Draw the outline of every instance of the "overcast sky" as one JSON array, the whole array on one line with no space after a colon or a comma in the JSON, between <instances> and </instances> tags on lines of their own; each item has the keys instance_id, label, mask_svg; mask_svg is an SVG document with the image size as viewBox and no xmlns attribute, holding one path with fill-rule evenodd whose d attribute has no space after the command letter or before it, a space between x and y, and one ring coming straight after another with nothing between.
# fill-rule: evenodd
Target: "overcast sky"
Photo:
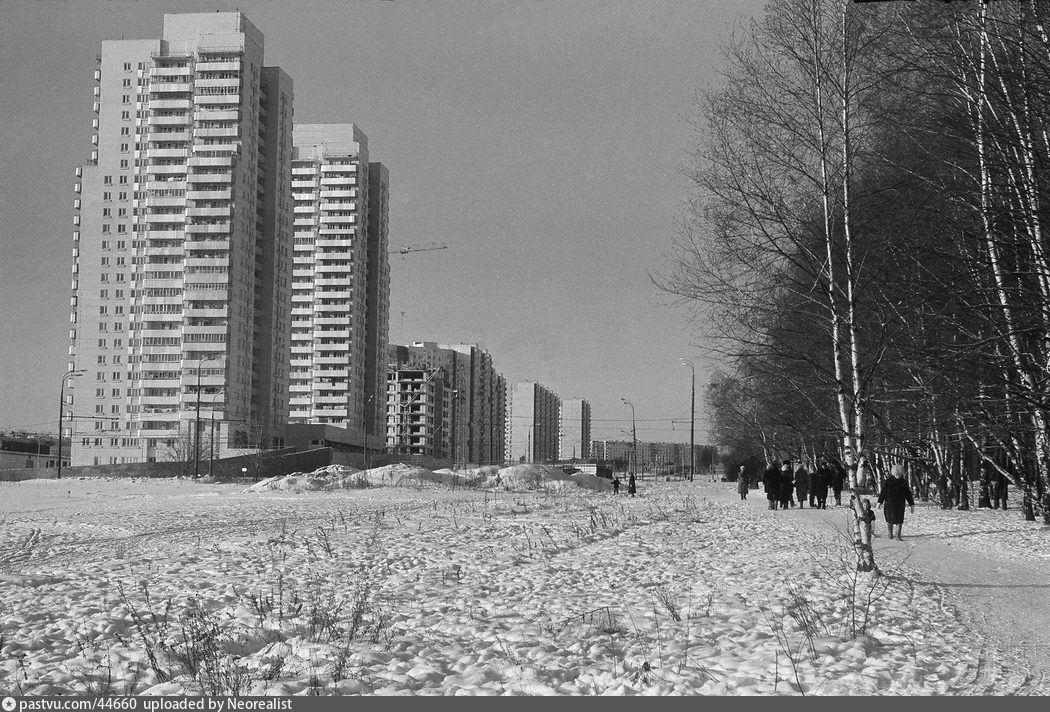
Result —
<instances>
[{"instance_id":1,"label":"overcast sky","mask_svg":"<svg viewBox=\"0 0 1050 712\"><path fill-rule=\"evenodd\" d=\"M697 442L706 438L701 395L712 368L695 349L686 311L652 286L649 275L664 270L673 239L673 222L690 188L682 173L692 131L686 123L695 91L717 78L720 46L732 23L760 10L761 0L371 1L231 2L2 0L0 9L0 239L0 428L57 433L58 391L67 360L74 170L90 152L92 75L102 39L160 38L164 12L242 11L265 36L265 63L282 67L293 79L296 122L357 124L368 137L371 160L384 162L391 174L390 240L393 246L434 242L449 249L391 256L390 342L473 342L488 350L508 382L536 379L564 398L586 398L592 405L592 438L630 437L631 411L620 398L634 402L639 440L689 441L690 371L678 359L693 358L697 377Z\"/></svg>"}]
</instances>

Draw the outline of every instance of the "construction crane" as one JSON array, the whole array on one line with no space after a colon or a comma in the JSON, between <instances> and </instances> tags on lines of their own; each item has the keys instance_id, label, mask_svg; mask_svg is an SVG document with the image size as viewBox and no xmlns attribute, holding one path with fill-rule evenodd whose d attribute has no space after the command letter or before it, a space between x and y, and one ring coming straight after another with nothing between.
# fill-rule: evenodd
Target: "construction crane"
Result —
<instances>
[{"instance_id":1,"label":"construction crane","mask_svg":"<svg viewBox=\"0 0 1050 712\"><path fill-rule=\"evenodd\" d=\"M432 242L431 243L402 245L395 249L389 249L388 252L393 253L400 253L403 257L408 254L414 252L431 251L448 249L446 244ZM404 330L404 321L405 311L400 309L401 319L401 323L402 333Z\"/></svg>"},{"instance_id":2,"label":"construction crane","mask_svg":"<svg viewBox=\"0 0 1050 712\"><path fill-rule=\"evenodd\" d=\"M427 243L425 244L421 244L403 245L396 249L390 249L389 252L397 252L403 255L413 252L428 251L448 249L447 245L439 243Z\"/></svg>"}]
</instances>

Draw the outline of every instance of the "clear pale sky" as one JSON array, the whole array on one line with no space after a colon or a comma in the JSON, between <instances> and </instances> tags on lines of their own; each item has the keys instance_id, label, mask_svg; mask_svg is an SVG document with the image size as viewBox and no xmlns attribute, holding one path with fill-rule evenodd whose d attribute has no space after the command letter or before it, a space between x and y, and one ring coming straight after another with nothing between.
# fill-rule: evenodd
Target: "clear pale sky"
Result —
<instances>
[{"instance_id":1,"label":"clear pale sky","mask_svg":"<svg viewBox=\"0 0 1050 712\"><path fill-rule=\"evenodd\" d=\"M591 402L593 439L630 437L631 411L620 399L634 402L639 440L689 441L690 371L679 358L694 359L697 385L697 443L706 442L701 394L712 367L696 350L686 311L652 286L648 274L661 271L672 248L673 222L690 188L681 171L690 143L689 113L695 91L717 78L721 44L732 22L760 11L761 0L382 1L206 2L177 1L2 0L0 12L0 428L57 433L59 386L67 361L74 170L90 154L92 74L102 39L160 38L163 13L241 10L264 35L266 65L282 67L293 79L296 122L357 124L367 134L371 159L389 166L391 187L390 238L392 245L439 242L449 249L391 256L390 342L479 343L508 381L537 380L564 398L584 398Z\"/></svg>"}]
</instances>

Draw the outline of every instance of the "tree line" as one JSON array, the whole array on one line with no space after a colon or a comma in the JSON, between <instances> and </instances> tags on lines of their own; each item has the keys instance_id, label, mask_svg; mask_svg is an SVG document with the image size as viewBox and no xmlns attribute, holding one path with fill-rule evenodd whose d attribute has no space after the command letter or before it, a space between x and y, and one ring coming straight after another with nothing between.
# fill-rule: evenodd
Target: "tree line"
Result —
<instances>
[{"instance_id":1,"label":"tree line","mask_svg":"<svg viewBox=\"0 0 1050 712\"><path fill-rule=\"evenodd\" d=\"M894 464L904 464L914 481L950 483L954 506L967 506L970 473L1006 477L1021 493L1024 517L1050 522L1050 205L1050 83L1050 39L1046 3L1033 0L944 4L933 0L858 4L844 0L771 0L760 17L738 25L724 45L718 81L698 92L694 104L694 139L686 169L694 189L676 224L673 258L655 283L690 306L700 341L724 366L705 390L709 415L722 452L799 459L835 455L848 465L851 490L862 491ZM864 532L857 529L858 554L865 556Z\"/></svg>"}]
</instances>

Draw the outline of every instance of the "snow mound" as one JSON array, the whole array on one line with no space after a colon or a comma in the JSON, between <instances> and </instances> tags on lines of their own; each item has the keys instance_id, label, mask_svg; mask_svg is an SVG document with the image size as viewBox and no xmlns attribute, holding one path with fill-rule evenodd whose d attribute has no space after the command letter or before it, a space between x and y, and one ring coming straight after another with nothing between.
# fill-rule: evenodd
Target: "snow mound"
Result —
<instances>
[{"instance_id":1,"label":"snow mound","mask_svg":"<svg viewBox=\"0 0 1050 712\"><path fill-rule=\"evenodd\" d=\"M357 489L369 486L367 481L363 480L361 471L345 465L330 465L308 473L297 472L287 475L268 478L254 484L247 490L251 492L276 491L297 492L335 490L340 489Z\"/></svg>"},{"instance_id":2,"label":"snow mound","mask_svg":"<svg viewBox=\"0 0 1050 712\"><path fill-rule=\"evenodd\" d=\"M488 475L486 486L499 487L511 490L528 489L542 489L562 491L573 486L595 491L611 491L611 483L601 478L579 472L569 475L559 468L547 465L533 464L519 464L500 469L494 474Z\"/></svg>"}]
</instances>

